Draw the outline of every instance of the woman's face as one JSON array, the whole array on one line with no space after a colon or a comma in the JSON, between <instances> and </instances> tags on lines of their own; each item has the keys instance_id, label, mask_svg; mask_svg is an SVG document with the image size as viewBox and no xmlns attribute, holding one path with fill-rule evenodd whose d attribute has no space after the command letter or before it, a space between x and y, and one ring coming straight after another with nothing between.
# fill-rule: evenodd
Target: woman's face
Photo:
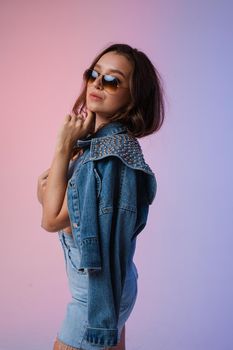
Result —
<instances>
[{"instance_id":1,"label":"woman's face","mask_svg":"<svg viewBox=\"0 0 233 350\"><path fill-rule=\"evenodd\" d=\"M113 92L109 92L105 90L102 84L102 76L97 77L94 82L90 82L87 84L86 103L87 108L92 111L96 113L96 117L102 120L106 120L110 116L114 114L121 108L129 104L131 100L129 85L130 77L132 73L133 69L131 62L124 56L119 54L115 52L108 52L102 56L96 64L93 69L102 75L108 74L113 76L117 78L120 82L119 87Z\"/></svg>"}]
</instances>

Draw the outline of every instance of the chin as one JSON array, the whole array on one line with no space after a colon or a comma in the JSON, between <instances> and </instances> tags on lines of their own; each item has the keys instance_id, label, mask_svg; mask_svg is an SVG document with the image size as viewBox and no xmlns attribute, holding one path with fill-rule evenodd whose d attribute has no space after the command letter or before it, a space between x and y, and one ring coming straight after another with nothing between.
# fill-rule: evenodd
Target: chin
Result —
<instances>
[{"instance_id":1,"label":"chin","mask_svg":"<svg viewBox=\"0 0 233 350\"><path fill-rule=\"evenodd\" d=\"M87 101L86 104L87 109L88 109L94 112L100 112L100 110L101 108L91 101L92 102Z\"/></svg>"},{"instance_id":2,"label":"chin","mask_svg":"<svg viewBox=\"0 0 233 350\"><path fill-rule=\"evenodd\" d=\"M88 101L87 99L86 104L87 109L88 109L97 114L102 118L106 118L106 119L111 116L116 112L111 110L105 109L103 107L92 101Z\"/></svg>"}]
</instances>

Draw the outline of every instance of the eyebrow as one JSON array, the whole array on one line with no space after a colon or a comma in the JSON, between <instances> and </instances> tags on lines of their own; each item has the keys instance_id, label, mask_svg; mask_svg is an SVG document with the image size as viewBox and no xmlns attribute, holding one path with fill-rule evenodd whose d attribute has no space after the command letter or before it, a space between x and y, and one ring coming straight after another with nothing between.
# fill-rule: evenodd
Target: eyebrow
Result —
<instances>
[{"instance_id":1,"label":"eyebrow","mask_svg":"<svg viewBox=\"0 0 233 350\"><path fill-rule=\"evenodd\" d=\"M115 69L110 69L110 73L111 72L117 73L121 75L126 79L126 76L123 74L124 73L119 70ZM99 68L101 68L101 65L98 64L98 62L95 66Z\"/></svg>"}]
</instances>

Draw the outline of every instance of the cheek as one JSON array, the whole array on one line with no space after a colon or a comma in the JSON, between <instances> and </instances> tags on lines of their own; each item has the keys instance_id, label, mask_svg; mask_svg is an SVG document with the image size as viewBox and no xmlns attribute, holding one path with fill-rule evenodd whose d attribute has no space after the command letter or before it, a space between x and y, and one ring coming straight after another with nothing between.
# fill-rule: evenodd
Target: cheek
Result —
<instances>
[{"instance_id":1,"label":"cheek","mask_svg":"<svg viewBox=\"0 0 233 350\"><path fill-rule=\"evenodd\" d=\"M87 106L92 104L93 102L93 100L89 98L89 94L91 91L90 92L90 88L87 87L86 94L86 104Z\"/></svg>"},{"instance_id":2,"label":"cheek","mask_svg":"<svg viewBox=\"0 0 233 350\"><path fill-rule=\"evenodd\" d=\"M90 88L88 84L87 86L86 93L86 100L90 92Z\"/></svg>"},{"instance_id":3,"label":"cheek","mask_svg":"<svg viewBox=\"0 0 233 350\"><path fill-rule=\"evenodd\" d=\"M118 98L118 103L120 107L124 106L129 104L131 100L131 96L127 93L122 93Z\"/></svg>"}]
</instances>

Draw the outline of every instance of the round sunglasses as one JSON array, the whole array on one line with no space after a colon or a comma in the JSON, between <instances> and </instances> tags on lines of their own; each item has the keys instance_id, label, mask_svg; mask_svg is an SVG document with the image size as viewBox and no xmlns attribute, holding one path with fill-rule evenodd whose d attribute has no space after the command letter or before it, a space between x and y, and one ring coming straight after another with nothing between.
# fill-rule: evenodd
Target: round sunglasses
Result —
<instances>
[{"instance_id":1,"label":"round sunglasses","mask_svg":"<svg viewBox=\"0 0 233 350\"><path fill-rule=\"evenodd\" d=\"M119 87L124 88L129 88L127 87L120 86L121 82L118 78L112 75L104 74L104 75L97 72L96 70L92 69L87 69L84 73L84 77L88 84L89 83L90 84L94 82L97 78L101 76L101 83L105 91L106 91L111 94L112 93L116 92L116 91Z\"/></svg>"}]
</instances>

